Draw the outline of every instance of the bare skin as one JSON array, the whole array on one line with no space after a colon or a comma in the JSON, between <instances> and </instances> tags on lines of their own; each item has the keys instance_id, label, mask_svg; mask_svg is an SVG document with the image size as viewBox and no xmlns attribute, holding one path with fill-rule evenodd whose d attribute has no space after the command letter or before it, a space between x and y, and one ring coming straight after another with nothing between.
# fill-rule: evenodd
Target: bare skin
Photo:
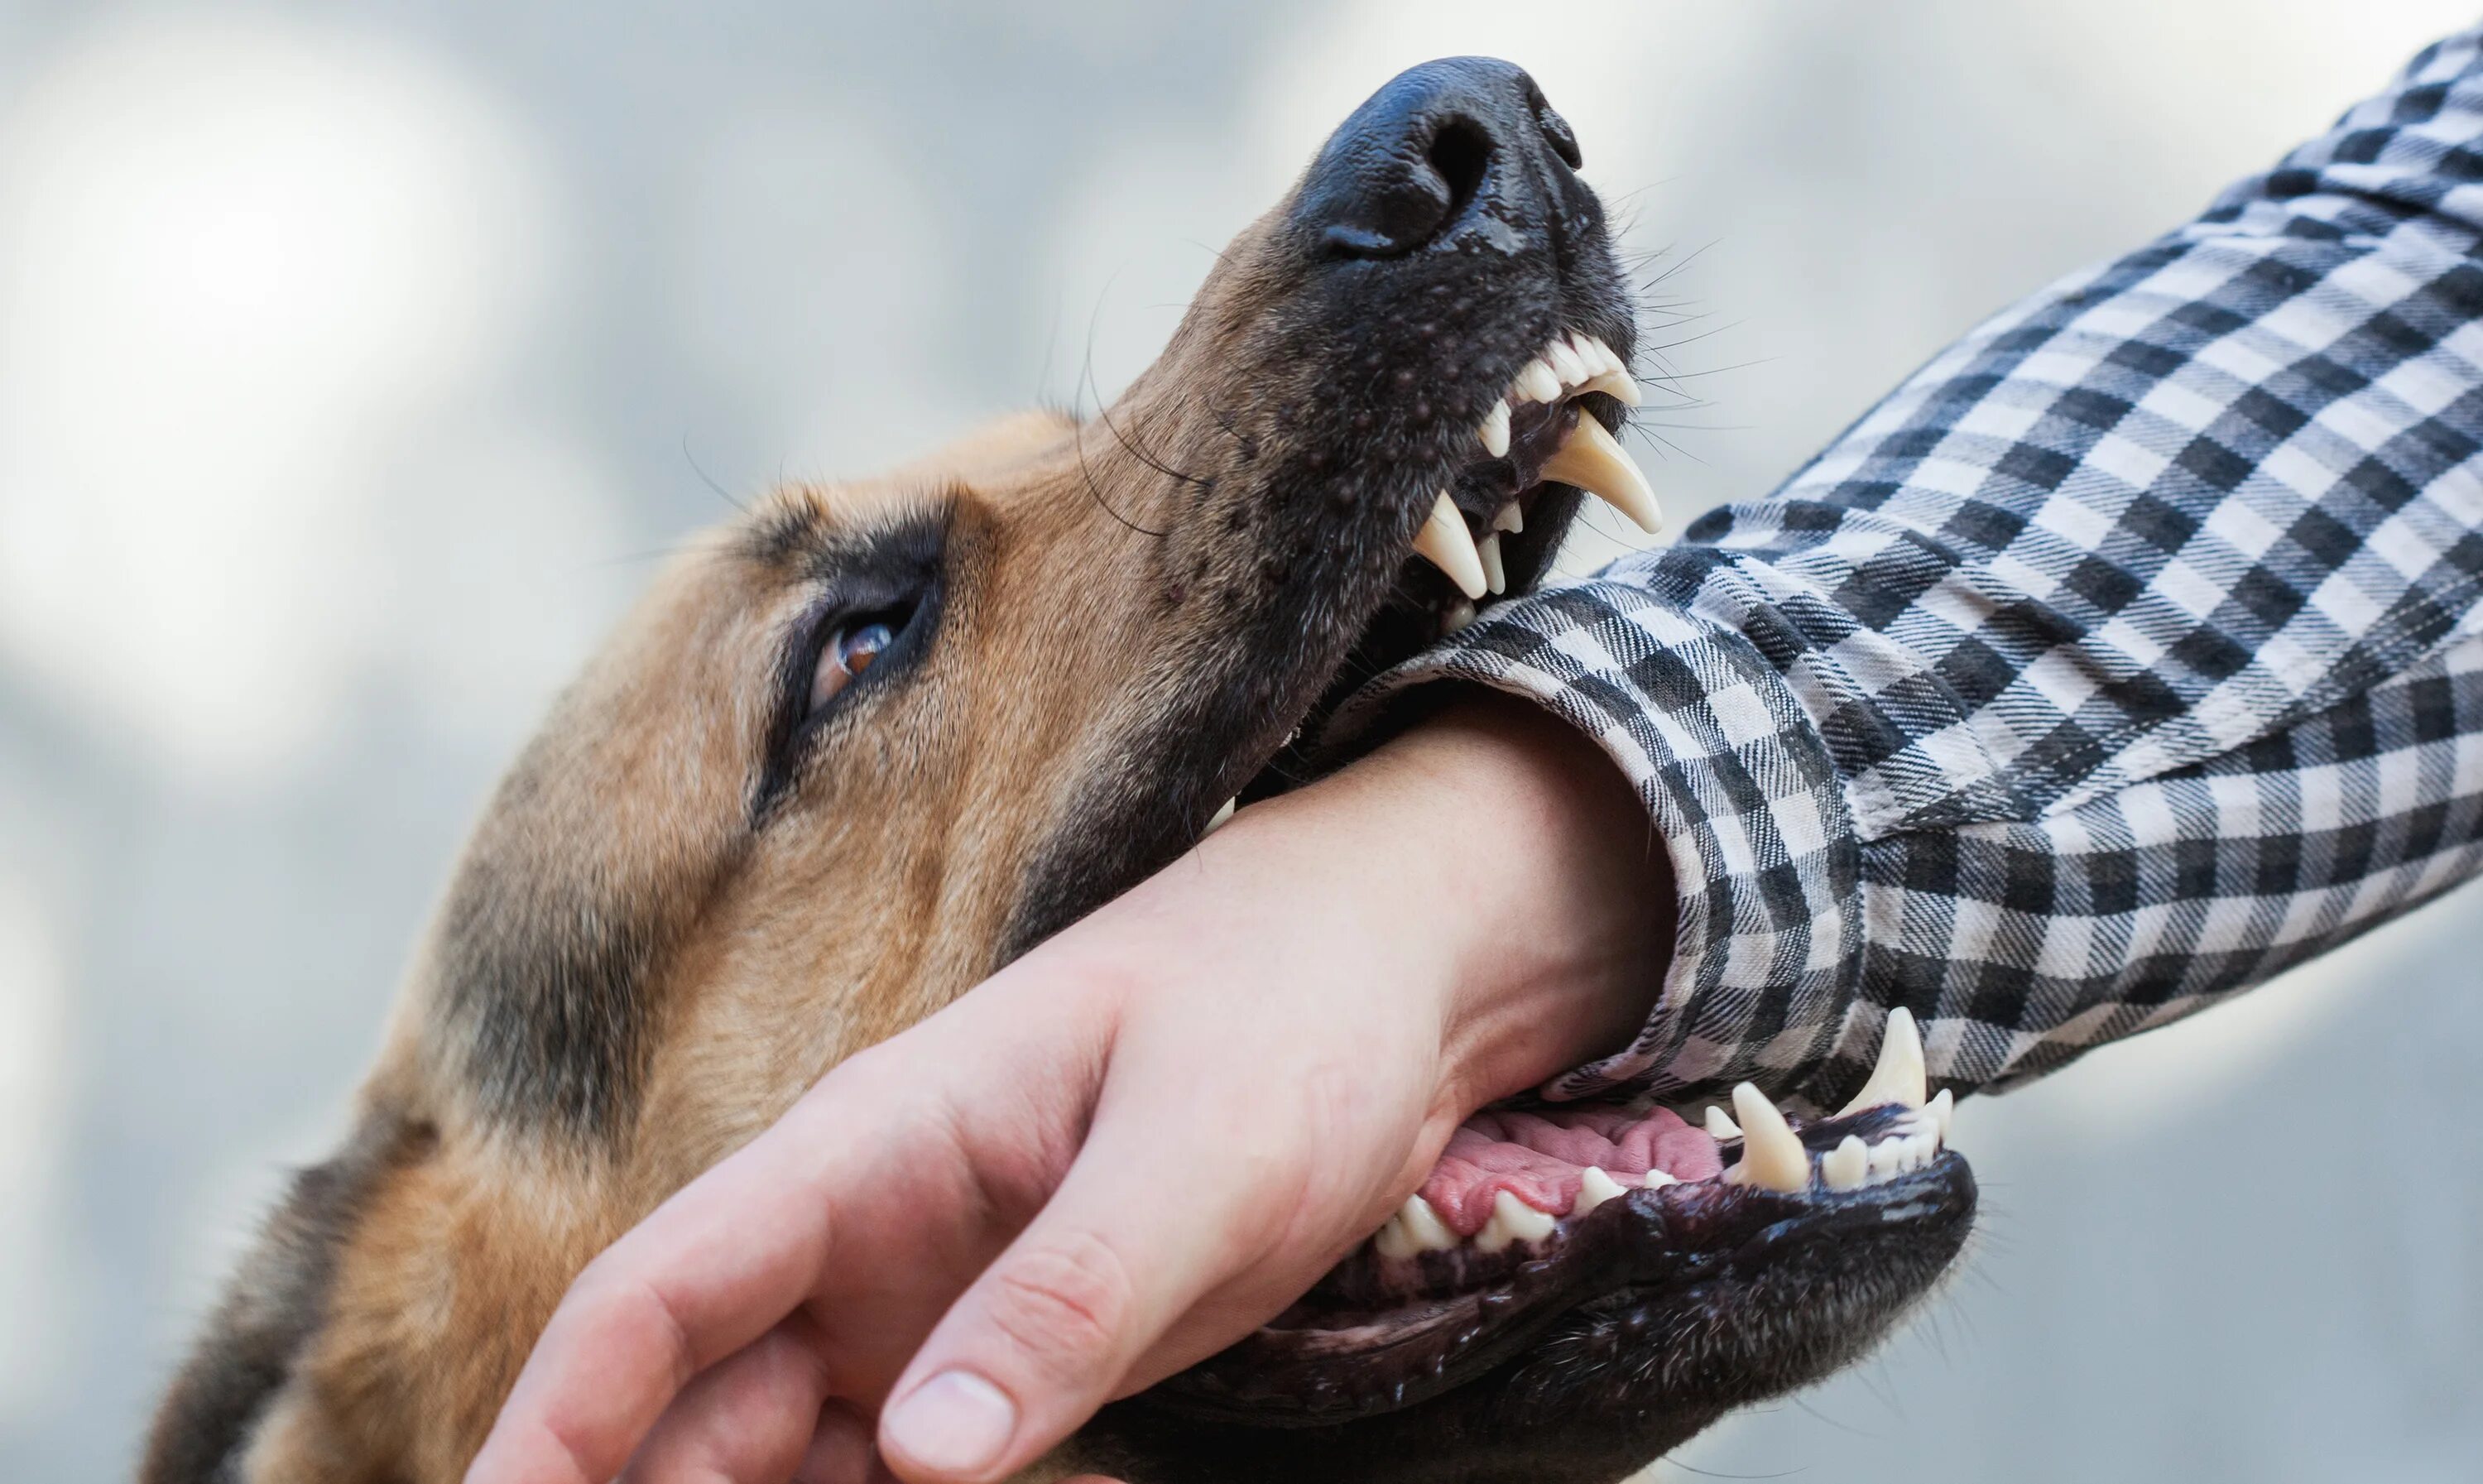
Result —
<instances>
[{"instance_id":1,"label":"bare skin","mask_svg":"<svg viewBox=\"0 0 2483 1484\"><path fill-rule=\"evenodd\" d=\"M839 1066L772 1128L681 1190L591 1264L568 1291L467 1476L468 1484L601 1484L605 1480L845 1483L893 1473L915 1484L1000 1480L1038 1459L1108 1400L1133 1392L1227 1345L1277 1312L1368 1234L1418 1184L1455 1126L1475 1108L1620 1046L1645 1019L1669 943L1669 875L1643 810L1617 771L1579 734L1523 702L1478 693L1320 783L1248 808L1185 857L919 1025Z\"/></svg>"}]
</instances>

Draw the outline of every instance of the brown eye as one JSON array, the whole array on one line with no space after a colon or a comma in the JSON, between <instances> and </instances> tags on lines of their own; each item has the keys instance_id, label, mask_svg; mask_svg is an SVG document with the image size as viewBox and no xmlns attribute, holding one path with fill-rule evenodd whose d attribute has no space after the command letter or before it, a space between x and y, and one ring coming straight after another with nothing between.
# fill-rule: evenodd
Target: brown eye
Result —
<instances>
[{"instance_id":1,"label":"brown eye","mask_svg":"<svg viewBox=\"0 0 2483 1484\"><path fill-rule=\"evenodd\" d=\"M873 621L835 632L824 645L814 676L809 703L814 711L825 704L864 673L894 643L894 634L889 623Z\"/></svg>"}]
</instances>

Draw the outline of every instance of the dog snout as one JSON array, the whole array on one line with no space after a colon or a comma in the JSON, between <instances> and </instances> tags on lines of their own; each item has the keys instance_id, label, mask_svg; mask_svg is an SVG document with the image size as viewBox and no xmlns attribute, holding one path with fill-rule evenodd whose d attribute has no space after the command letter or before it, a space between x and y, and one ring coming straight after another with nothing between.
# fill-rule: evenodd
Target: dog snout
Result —
<instances>
[{"instance_id":1,"label":"dog snout","mask_svg":"<svg viewBox=\"0 0 2483 1484\"><path fill-rule=\"evenodd\" d=\"M1582 164L1576 138L1523 68L1498 59L1468 57L1433 61L1404 71L1372 96L1330 137L1304 179L1294 212L1296 223L1325 255L1352 259L1394 258L1457 240L1491 220L1508 221L1508 208L1542 199L1549 172Z\"/></svg>"}]
</instances>

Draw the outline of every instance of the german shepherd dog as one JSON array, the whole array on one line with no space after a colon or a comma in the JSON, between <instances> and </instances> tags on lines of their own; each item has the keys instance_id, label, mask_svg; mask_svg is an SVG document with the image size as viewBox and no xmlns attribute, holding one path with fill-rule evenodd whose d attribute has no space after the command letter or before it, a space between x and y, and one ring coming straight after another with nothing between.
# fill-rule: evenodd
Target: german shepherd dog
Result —
<instances>
[{"instance_id":1,"label":"german shepherd dog","mask_svg":"<svg viewBox=\"0 0 2483 1484\"><path fill-rule=\"evenodd\" d=\"M1025 413L885 478L779 491L662 574L497 787L415 961L342 1149L294 1180L159 1409L143 1471L147 1484L454 1484L479 1445L542 1325L587 1260L670 1193L758 1133L840 1060L906 1027L1197 842L1227 799L1266 796L1322 766L1322 726L1352 687L1541 573L1589 493L1651 522L1646 487L1612 437L1635 404L1631 298L1570 130L1522 70L1464 58L1408 70L1348 118L1284 200L1235 239L1159 359L1098 419ZM1236 1481L1610 1481L1639 1469L1732 1408L1817 1379L1862 1353L1950 1263L1971 1224L1976 1187L1924 1085L1919 1044L1899 1016L1858 1105L1797 1129L1752 1089L1695 1127L1669 1111L1604 1106L1479 1114L1388 1226L1276 1320L1221 1356L1107 1411L1036 1472L1089 1467L1141 1484Z\"/></svg>"}]
</instances>

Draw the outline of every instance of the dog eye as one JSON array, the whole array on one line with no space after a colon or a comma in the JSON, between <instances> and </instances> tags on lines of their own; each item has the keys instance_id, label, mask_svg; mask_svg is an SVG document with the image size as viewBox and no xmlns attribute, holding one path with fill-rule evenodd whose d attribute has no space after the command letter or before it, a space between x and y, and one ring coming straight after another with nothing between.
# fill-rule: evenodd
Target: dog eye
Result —
<instances>
[{"instance_id":1,"label":"dog eye","mask_svg":"<svg viewBox=\"0 0 2483 1484\"><path fill-rule=\"evenodd\" d=\"M861 676L895 642L895 628L887 620L873 619L835 630L822 647L812 682L809 704L813 712L828 702Z\"/></svg>"}]
</instances>

